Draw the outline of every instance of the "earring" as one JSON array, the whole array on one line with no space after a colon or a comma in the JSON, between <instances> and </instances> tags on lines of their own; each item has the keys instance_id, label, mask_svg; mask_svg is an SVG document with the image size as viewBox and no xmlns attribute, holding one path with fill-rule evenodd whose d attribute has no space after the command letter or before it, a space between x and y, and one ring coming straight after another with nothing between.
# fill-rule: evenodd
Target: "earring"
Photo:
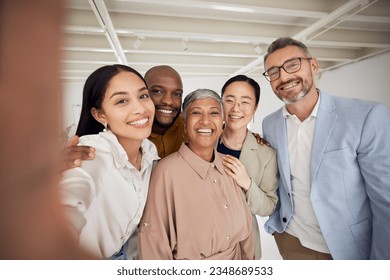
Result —
<instances>
[{"instance_id":1,"label":"earring","mask_svg":"<svg viewBox=\"0 0 390 280\"><path fill-rule=\"evenodd\" d=\"M106 132L108 129L108 125L105 121L103 124L104 127L103 132Z\"/></svg>"},{"instance_id":2,"label":"earring","mask_svg":"<svg viewBox=\"0 0 390 280\"><path fill-rule=\"evenodd\" d=\"M184 130L182 133L183 141L184 143L188 143L188 136L186 132Z\"/></svg>"}]
</instances>

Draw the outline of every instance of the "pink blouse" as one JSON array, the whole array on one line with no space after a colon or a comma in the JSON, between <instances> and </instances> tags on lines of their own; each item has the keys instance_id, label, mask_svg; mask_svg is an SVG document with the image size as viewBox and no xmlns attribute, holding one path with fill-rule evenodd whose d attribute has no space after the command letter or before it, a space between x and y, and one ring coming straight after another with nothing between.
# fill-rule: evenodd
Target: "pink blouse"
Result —
<instances>
[{"instance_id":1,"label":"pink blouse","mask_svg":"<svg viewBox=\"0 0 390 280\"><path fill-rule=\"evenodd\" d=\"M139 255L141 259L222 259L254 259L254 251L252 231L252 218L242 190L235 184L232 178L225 173L222 163L222 155L215 151L215 159L211 163L203 160L191 151L186 145L182 144L179 151L161 160L157 165L152 175L147 202L140 225L140 232L138 238Z\"/></svg>"}]
</instances>

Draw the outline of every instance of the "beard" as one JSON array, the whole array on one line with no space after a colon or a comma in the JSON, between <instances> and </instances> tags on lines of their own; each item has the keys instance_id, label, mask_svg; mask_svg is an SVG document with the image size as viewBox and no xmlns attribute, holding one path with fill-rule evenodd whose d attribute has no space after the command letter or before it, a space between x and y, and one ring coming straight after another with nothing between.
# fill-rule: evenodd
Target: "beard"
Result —
<instances>
[{"instance_id":1,"label":"beard","mask_svg":"<svg viewBox=\"0 0 390 280\"><path fill-rule=\"evenodd\" d=\"M290 99L288 99L284 97L278 96L280 100L281 100L287 105L289 105L294 103L300 100L308 94L308 92L304 91L302 91L298 93L294 98Z\"/></svg>"},{"instance_id":2,"label":"beard","mask_svg":"<svg viewBox=\"0 0 390 280\"><path fill-rule=\"evenodd\" d=\"M297 94L294 97L290 98L284 97L280 95L277 92L277 97L287 105L293 104L294 103L304 98L312 89L314 85L314 82L312 77L308 77L307 81L309 82L305 83L304 82L301 78L300 81L301 85L302 83L302 90Z\"/></svg>"},{"instance_id":3,"label":"beard","mask_svg":"<svg viewBox=\"0 0 390 280\"><path fill-rule=\"evenodd\" d=\"M181 112L178 112L175 117L174 117L170 123L163 123L158 121L157 118L154 118L154 120L153 124L157 126L158 127L165 129L167 129L172 126L172 125L176 120L179 117L180 113Z\"/></svg>"}]
</instances>

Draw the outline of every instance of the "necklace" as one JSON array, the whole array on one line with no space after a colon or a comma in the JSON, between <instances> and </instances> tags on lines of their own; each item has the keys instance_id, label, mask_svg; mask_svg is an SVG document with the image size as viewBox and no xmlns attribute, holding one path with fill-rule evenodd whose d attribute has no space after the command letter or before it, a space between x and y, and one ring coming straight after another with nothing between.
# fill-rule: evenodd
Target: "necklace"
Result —
<instances>
[{"instance_id":1,"label":"necklace","mask_svg":"<svg viewBox=\"0 0 390 280\"><path fill-rule=\"evenodd\" d=\"M137 153L136 158L134 162L134 163L129 160L129 161L134 167L138 169L138 165L137 167L139 156L141 153L140 148Z\"/></svg>"}]
</instances>

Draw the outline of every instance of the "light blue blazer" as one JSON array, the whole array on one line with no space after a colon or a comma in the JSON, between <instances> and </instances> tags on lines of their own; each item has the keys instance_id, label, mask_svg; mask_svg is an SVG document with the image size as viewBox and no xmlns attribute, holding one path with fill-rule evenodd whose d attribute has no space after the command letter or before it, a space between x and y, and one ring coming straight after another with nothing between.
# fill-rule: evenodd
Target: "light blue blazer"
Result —
<instances>
[{"instance_id":1,"label":"light blue blazer","mask_svg":"<svg viewBox=\"0 0 390 280\"><path fill-rule=\"evenodd\" d=\"M320 92L321 96L313 139L310 168L311 188L311 201L322 232L333 259L390 259L390 114L384 105L372 102L333 96ZM276 210L265 224L265 228L268 233L283 232L288 224L294 212L290 174L286 127L286 121L282 114L282 108L263 119L263 131L264 137L277 151L277 161L280 175L278 192L279 200Z\"/></svg>"}]
</instances>

